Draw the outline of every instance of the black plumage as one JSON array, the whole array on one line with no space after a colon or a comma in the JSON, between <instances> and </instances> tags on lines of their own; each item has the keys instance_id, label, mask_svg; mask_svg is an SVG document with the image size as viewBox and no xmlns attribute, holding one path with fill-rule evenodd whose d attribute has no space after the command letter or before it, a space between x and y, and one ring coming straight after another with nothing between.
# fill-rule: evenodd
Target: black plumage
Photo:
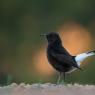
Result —
<instances>
[{"instance_id":1,"label":"black plumage","mask_svg":"<svg viewBox=\"0 0 95 95\"><path fill-rule=\"evenodd\" d=\"M56 70L60 72L60 74L64 75L64 79L65 77L65 73L71 72L70 71L74 68L82 69L78 66L78 65L76 61L75 60L74 56L70 55L66 49L62 46L62 42L58 33L52 32L44 35L46 36L48 42L47 51L47 57L49 62Z\"/></svg>"}]
</instances>

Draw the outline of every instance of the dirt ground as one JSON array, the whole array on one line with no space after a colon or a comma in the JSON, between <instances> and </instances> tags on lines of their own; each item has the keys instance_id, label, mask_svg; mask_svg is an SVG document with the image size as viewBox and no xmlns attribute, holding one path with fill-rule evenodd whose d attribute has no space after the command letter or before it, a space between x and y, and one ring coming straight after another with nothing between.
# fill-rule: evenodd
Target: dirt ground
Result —
<instances>
[{"instance_id":1,"label":"dirt ground","mask_svg":"<svg viewBox=\"0 0 95 95\"><path fill-rule=\"evenodd\" d=\"M77 84L71 85L72 84L62 85L57 85L48 83L42 84L33 84L31 85L22 83L19 85L18 85L14 83L8 86L0 87L0 95L95 95L95 86L93 85L81 85Z\"/></svg>"}]
</instances>

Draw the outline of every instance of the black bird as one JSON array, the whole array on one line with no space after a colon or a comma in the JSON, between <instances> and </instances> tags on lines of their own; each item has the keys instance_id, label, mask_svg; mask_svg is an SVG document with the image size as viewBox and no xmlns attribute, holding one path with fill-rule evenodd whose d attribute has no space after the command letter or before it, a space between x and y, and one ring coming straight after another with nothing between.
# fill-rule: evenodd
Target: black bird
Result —
<instances>
[{"instance_id":1,"label":"black bird","mask_svg":"<svg viewBox=\"0 0 95 95\"><path fill-rule=\"evenodd\" d=\"M43 36L45 36L48 42L47 51L47 58L50 64L58 71L59 71L60 75L58 81L59 84L60 78L64 76L64 80L65 78L65 74L68 73L69 73L77 69L83 70L80 68L80 62L81 62L86 58L89 56L95 55L95 51L88 52L80 54L76 56L74 56L70 55L68 51L62 46L62 42L58 33L53 32L46 34L43 34Z\"/></svg>"}]
</instances>

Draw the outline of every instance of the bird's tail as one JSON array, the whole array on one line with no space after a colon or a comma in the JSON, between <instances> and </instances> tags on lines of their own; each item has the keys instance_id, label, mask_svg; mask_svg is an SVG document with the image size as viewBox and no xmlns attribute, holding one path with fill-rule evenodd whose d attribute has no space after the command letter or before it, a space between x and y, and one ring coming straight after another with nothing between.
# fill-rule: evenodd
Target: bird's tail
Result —
<instances>
[{"instance_id":1,"label":"bird's tail","mask_svg":"<svg viewBox=\"0 0 95 95\"><path fill-rule=\"evenodd\" d=\"M91 52L81 53L83 54L78 54L75 58L76 62L81 62L88 57L91 56L95 55L95 51L89 51Z\"/></svg>"},{"instance_id":2,"label":"bird's tail","mask_svg":"<svg viewBox=\"0 0 95 95\"><path fill-rule=\"evenodd\" d=\"M95 54L95 50L93 51L87 52L87 54L91 54L91 53Z\"/></svg>"}]
</instances>

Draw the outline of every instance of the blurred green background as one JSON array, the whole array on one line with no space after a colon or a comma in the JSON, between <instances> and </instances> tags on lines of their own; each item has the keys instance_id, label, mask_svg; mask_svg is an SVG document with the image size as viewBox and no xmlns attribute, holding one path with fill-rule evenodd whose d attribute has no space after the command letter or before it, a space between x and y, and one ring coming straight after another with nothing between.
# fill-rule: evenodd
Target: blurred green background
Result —
<instances>
[{"instance_id":1,"label":"blurred green background","mask_svg":"<svg viewBox=\"0 0 95 95\"><path fill-rule=\"evenodd\" d=\"M46 40L39 35L42 33L44 33L52 31L56 31L62 33L62 27L66 27L64 26L67 25L67 31L70 26L72 27L72 23L73 21L74 25L73 29L77 27L77 26L81 27L87 31L88 35L87 41L83 44L88 44L88 37L90 40L89 44L86 50L85 48L80 46L82 48L84 48L84 51L76 52L79 53L83 52L87 50L91 50L95 48L95 0L0 0L0 85L5 85L9 84L13 82L19 83L23 82L27 83L44 82L50 82L55 83L58 77L55 71L49 71L53 74L47 74L48 70L45 74L43 74L44 70L42 73L36 69L35 64L40 68L43 66L39 65L39 61L35 62L33 61L35 60L39 60L36 58L43 60L45 59L42 59L39 52L41 51L45 52L46 51L42 49L42 47L46 48ZM84 64L83 68L84 70L83 72L79 71L76 71L66 77L66 82L69 83L76 83L74 82L85 84L95 84L95 57L93 57L88 59L83 63L87 63L89 64ZM63 36L65 33L63 28L63 30ZM80 34L82 33L80 30ZM80 42L76 42L74 43L78 43ZM68 27L68 22L69 24L69 26ZM69 34L67 35L70 35L70 31ZM81 35L80 38L81 40ZM46 68L48 67L43 67Z\"/></svg>"}]
</instances>

